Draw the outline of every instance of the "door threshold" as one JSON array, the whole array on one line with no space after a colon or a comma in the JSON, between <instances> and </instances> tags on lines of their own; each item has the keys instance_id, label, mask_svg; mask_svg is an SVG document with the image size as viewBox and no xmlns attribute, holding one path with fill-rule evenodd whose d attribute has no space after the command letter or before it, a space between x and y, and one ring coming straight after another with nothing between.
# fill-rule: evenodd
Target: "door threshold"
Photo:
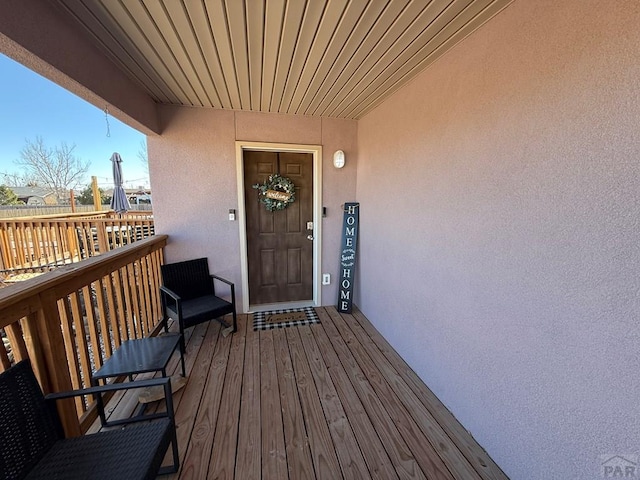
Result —
<instances>
[{"instance_id":1,"label":"door threshold","mask_svg":"<svg viewBox=\"0 0 640 480\"><path fill-rule=\"evenodd\" d=\"M268 304L250 305L247 313L252 313L275 310L294 309L309 307L314 307L315 303L311 300L306 301L290 302L284 302Z\"/></svg>"}]
</instances>

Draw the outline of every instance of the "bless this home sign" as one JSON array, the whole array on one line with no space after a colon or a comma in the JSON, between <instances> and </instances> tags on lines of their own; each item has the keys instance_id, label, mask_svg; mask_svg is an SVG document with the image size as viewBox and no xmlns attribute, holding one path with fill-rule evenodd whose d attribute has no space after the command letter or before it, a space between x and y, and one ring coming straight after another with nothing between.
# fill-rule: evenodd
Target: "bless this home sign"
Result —
<instances>
[{"instance_id":1,"label":"bless this home sign","mask_svg":"<svg viewBox=\"0 0 640 480\"><path fill-rule=\"evenodd\" d=\"M353 284L356 262L356 254L359 216L359 203L353 203L345 203L341 247L340 270L340 281L338 303L338 311L342 313L352 313Z\"/></svg>"}]
</instances>

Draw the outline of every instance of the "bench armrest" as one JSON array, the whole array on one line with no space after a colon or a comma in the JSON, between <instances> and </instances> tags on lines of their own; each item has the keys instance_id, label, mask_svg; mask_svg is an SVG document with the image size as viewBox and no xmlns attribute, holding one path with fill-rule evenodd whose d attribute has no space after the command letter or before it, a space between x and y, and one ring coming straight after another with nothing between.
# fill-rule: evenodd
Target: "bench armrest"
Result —
<instances>
[{"instance_id":1,"label":"bench armrest","mask_svg":"<svg viewBox=\"0 0 640 480\"><path fill-rule=\"evenodd\" d=\"M181 300L181 297L176 293L167 287L161 284L160 289L162 293L167 295L173 299L177 302Z\"/></svg>"},{"instance_id":2,"label":"bench armrest","mask_svg":"<svg viewBox=\"0 0 640 480\"><path fill-rule=\"evenodd\" d=\"M234 310L235 308L235 287L234 283L222 277L212 274L211 273L212 283L213 286L214 280L218 280L226 284L230 287L231 301L231 302L234 306ZM215 286L214 288L214 295L215 293Z\"/></svg>"},{"instance_id":3,"label":"bench armrest","mask_svg":"<svg viewBox=\"0 0 640 480\"><path fill-rule=\"evenodd\" d=\"M223 282L230 286L231 286L235 285L230 281L222 277L212 274L211 275L212 278Z\"/></svg>"},{"instance_id":4,"label":"bench armrest","mask_svg":"<svg viewBox=\"0 0 640 480\"><path fill-rule=\"evenodd\" d=\"M80 396L93 395L100 395L107 392L136 389L157 386L163 386L164 390L164 398L166 406L166 412L162 412L150 415L144 415L128 419L125 423L130 423L164 417L168 417L175 427L172 392L170 380L170 377L157 378L123 383L115 383L91 387L69 391L52 393L45 396L45 400L49 402Z\"/></svg>"},{"instance_id":5,"label":"bench armrest","mask_svg":"<svg viewBox=\"0 0 640 480\"><path fill-rule=\"evenodd\" d=\"M114 383L69 391L52 393L45 396L46 400L57 400L79 396L92 395L114 391L125 390L149 387L161 385L165 386L169 384L170 378L168 377L163 377L161 378L157 378L124 383Z\"/></svg>"}]
</instances>

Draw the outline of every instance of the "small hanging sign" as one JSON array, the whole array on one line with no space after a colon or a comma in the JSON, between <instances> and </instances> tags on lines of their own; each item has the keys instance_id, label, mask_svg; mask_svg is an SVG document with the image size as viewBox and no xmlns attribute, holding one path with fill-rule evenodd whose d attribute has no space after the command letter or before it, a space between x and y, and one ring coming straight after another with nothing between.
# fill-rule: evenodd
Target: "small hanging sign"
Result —
<instances>
[{"instance_id":1,"label":"small hanging sign","mask_svg":"<svg viewBox=\"0 0 640 480\"><path fill-rule=\"evenodd\" d=\"M291 198L291 194L284 192L269 189L265 192L265 196L270 199L287 202Z\"/></svg>"},{"instance_id":2,"label":"small hanging sign","mask_svg":"<svg viewBox=\"0 0 640 480\"><path fill-rule=\"evenodd\" d=\"M353 287L356 263L356 256L359 216L359 203L353 202L344 204L344 211L340 263L340 280L338 302L338 311L342 313L352 313Z\"/></svg>"}]
</instances>

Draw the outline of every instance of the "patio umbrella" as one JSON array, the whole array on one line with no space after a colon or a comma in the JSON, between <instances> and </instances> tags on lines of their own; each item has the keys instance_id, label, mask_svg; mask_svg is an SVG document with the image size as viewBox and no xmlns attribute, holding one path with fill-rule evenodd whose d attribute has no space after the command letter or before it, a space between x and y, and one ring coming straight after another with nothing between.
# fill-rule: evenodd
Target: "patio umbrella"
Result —
<instances>
[{"instance_id":1,"label":"patio umbrella","mask_svg":"<svg viewBox=\"0 0 640 480\"><path fill-rule=\"evenodd\" d=\"M123 187L122 172L122 166L121 168L122 158L116 151L111 157L113 171L114 185L113 195L111 199L110 207L117 213L124 213L131 208Z\"/></svg>"}]
</instances>

